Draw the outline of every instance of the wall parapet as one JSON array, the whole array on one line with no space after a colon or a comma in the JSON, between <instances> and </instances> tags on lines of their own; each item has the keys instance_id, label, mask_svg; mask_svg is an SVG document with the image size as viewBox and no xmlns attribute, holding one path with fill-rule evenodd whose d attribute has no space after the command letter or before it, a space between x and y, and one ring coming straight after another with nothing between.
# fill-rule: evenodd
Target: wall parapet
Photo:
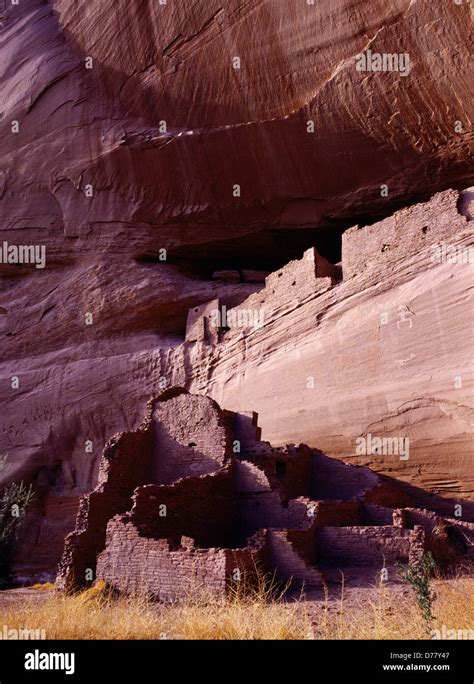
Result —
<instances>
[{"instance_id":1,"label":"wall parapet","mask_svg":"<svg viewBox=\"0 0 474 684\"><path fill-rule=\"evenodd\" d=\"M458 211L460 192L453 190L448 190L434 195L430 201L402 209L386 219L366 227L354 226L342 234L342 266L344 280L354 277L367 269L383 269L413 254L432 248L433 261L436 261L436 245L450 243L453 235L463 231L467 226L467 218Z\"/></svg>"}]
</instances>

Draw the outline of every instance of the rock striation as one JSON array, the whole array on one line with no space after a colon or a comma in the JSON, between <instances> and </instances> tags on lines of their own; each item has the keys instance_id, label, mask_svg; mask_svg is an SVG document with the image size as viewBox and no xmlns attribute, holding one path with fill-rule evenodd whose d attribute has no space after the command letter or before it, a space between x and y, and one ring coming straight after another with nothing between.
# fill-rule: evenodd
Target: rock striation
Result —
<instances>
[{"instance_id":1,"label":"rock striation","mask_svg":"<svg viewBox=\"0 0 474 684\"><path fill-rule=\"evenodd\" d=\"M179 385L217 400L226 410L244 414L253 405L259 412L263 435L279 447L296 440L349 463L368 466L402 484L416 506L436 511L443 516L474 520L472 497L472 363L470 353L474 333L471 307L473 271L472 191L438 193L430 202L412 206L375 225L349 229L342 237L342 263L333 266L312 247L302 256L266 277L249 296L233 291L240 303L233 307L225 288L246 288L250 284L222 283L224 295L212 288L211 299L199 304L184 312L182 337L132 337L144 349L129 350L130 337L84 343L56 351L47 374L42 363L44 356L25 358L21 374L14 358L4 364L8 379L16 374L20 387L3 389L6 406L15 398L16 413L6 410L4 417L9 427L3 432L14 457L3 478L32 480L38 496L14 563L17 577L51 576L61 555L64 537L72 528L80 497L95 488L101 462L97 452L107 440L104 431L120 429L120 422L133 431L140 423L139 409L156 389ZM36 412L23 417L34 396L42 397ZM16 437L21 428L24 440Z\"/></svg>"},{"instance_id":2,"label":"rock striation","mask_svg":"<svg viewBox=\"0 0 474 684\"><path fill-rule=\"evenodd\" d=\"M0 1L0 348L0 485L22 480L34 483L36 495L13 566L18 580L54 576L66 535L72 531L80 499L97 487L103 449L112 433L138 430L148 397L175 384L217 400L224 409L240 413L256 408L265 438L277 446L296 441L404 482L417 504L451 517L459 504L465 517L474 521L472 461L472 263L465 256L472 243L470 193L460 191L472 185L472 81L469 77L470 4L449 2L440 6L408 0L316 3L263 0L133 0L22 0L18 5ZM359 55L408 55L407 70L359 69ZM45 263L10 263L3 258L9 247L39 250ZM395 438L403 453L372 452L373 440Z\"/></svg>"},{"instance_id":3,"label":"rock striation","mask_svg":"<svg viewBox=\"0 0 474 684\"><path fill-rule=\"evenodd\" d=\"M238 324L222 333L218 345L196 342L177 351L193 359L187 386L193 390L207 393L228 409L240 412L251 406L258 412L264 436L279 446L290 440L303 441L345 461L368 466L432 494L427 498L419 491L420 503L441 507L444 513L452 515L455 505L464 505L465 513L472 516L473 468L474 394L472 356L474 329L472 306L474 279L474 231L468 207L474 197L471 190L460 193L448 191L435 195L430 202L411 206L376 224L363 228L356 226L342 234L342 280L336 275L319 277L314 249L306 252L302 260L293 262L267 277L265 287L242 302L235 310L247 312L247 318L234 316ZM378 448L375 440L393 438L393 444Z\"/></svg>"},{"instance_id":4,"label":"rock striation","mask_svg":"<svg viewBox=\"0 0 474 684\"><path fill-rule=\"evenodd\" d=\"M410 0L323 3L228 0L171 0L165 3L154 0L23 0L16 5L6 2L1 14L3 85L0 152L3 160L1 184L5 230L40 235L56 253L116 252L209 243L260 231L311 227L376 210L386 213L399 202L407 203L452 186L467 186L473 178L470 163L472 83L469 77L471 30L469 3L424 4ZM409 72L357 68L359 54L409 55ZM381 184L389 188L389 198L380 195ZM19 131L12 134L12 121L18 122Z\"/></svg>"}]
</instances>

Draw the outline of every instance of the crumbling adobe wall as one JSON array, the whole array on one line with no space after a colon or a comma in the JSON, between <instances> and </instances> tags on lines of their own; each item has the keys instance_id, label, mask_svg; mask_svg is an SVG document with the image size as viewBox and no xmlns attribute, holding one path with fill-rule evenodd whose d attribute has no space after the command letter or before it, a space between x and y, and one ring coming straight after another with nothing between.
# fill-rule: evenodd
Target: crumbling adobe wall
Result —
<instances>
[{"instance_id":1,"label":"crumbling adobe wall","mask_svg":"<svg viewBox=\"0 0 474 684\"><path fill-rule=\"evenodd\" d=\"M262 576L271 571L271 567L269 563L268 532L266 529L261 529L248 538L246 546L240 548L230 549L226 549L226 567L227 587L231 586L235 590L239 581L245 581L245 588L250 588L254 582L256 587L260 582Z\"/></svg>"},{"instance_id":2,"label":"crumbling adobe wall","mask_svg":"<svg viewBox=\"0 0 474 684\"><path fill-rule=\"evenodd\" d=\"M311 487L312 463L312 451L305 445L301 445L297 448L289 444L286 449L274 449L269 444L261 443L259 447L244 451L243 457L254 463L264 472L270 484L271 488L279 491L283 501L302 496L309 495Z\"/></svg>"},{"instance_id":3,"label":"crumbling adobe wall","mask_svg":"<svg viewBox=\"0 0 474 684\"><path fill-rule=\"evenodd\" d=\"M361 521L360 503L356 500L346 501L338 501L333 500L329 501L319 501L309 505L307 516L314 518L315 527L320 527L329 526L333 527L338 526L352 526L359 525Z\"/></svg>"},{"instance_id":4,"label":"crumbling adobe wall","mask_svg":"<svg viewBox=\"0 0 474 684\"><path fill-rule=\"evenodd\" d=\"M312 460L312 451L308 446L301 444L298 448L292 447L287 447L287 454L285 459L277 457L274 462L274 475L279 485L280 491L285 501L300 496L305 496L310 494L311 488L311 478L313 465ZM280 475L278 470L279 466L285 466L285 470Z\"/></svg>"},{"instance_id":5,"label":"crumbling adobe wall","mask_svg":"<svg viewBox=\"0 0 474 684\"><path fill-rule=\"evenodd\" d=\"M341 277L340 268L332 264L318 253L314 246L306 251L301 259L291 261L283 267L265 277L265 287L245 298L243 302L226 310L226 316L215 317L218 311L223 314L218 298L188 310L185 342L192 344L197 342L215 345L220 341L219 333L228 327L230 328L222 338L227 340L235 334L249 333L260 328L282 308L298 306L301 302L331 288Z\"/></svg>"},{"instance_id":6,"label":"crumbling adobe wall","mask_svg":"<svg viewBox=\"0 0 474 684\"><path fill-rule=\"evenodd\" d=\"M272 491L271 485L265 473L253 463L246 461L235 461L235 527L240 538L244 539L262 528L271 527L286 527L288 520L287 510L283 508L279 491Z\"/></svg>"},{"instance_id":7,"label":"crumbling adobe wall","mask_svg":"<svg viewBox=\"0 0 474 684\"><path fill-rule=\"evenodd\" d=\"M74 532L67 536L58 570L57 583L60 588L68 589L83 585L94 576L97 555L104 548L107 523L114 515L128 511L132 505L131 496L138 486L150 483L172 482L181 476L214 472L223 466L231 452L231 434L228 414L220 410L214 400L201 396L192 396L181 388L172 388L151 399L146 405L144 421L137 431L118 434L108 442L101 458L97 488L81 498Z\"/></svg>"},{"instance_id":8,"label":"crumbling adobe wall","mask_svg":"<svg viewBox=\"0 0 474 684\"><path fill-rule=\"evenodd\" d=\"M236 463L235 489L236 493L236 517L241 535L248 536L263 527L270 528L284 528L293 527L291 500L307 493L310 489L312 462L311 451L304 444L298 448L276 449L265 443L243 453L244 458L252 457L250 461L244 460ZM277 470L283 466L284 470ZM289 500L291 505L286 505Z\"/></svg>"},{"instance_id":9,"label":"crumbling adobe wall","mask_svg":"<svg viewBox=\"0 0 474 684\"><path fill-rule=\"evenodd\" d=\"M200 593L223 599L231 584L244 576L255 577L257 568L274 573L278 579L308 586L321 586L321 570L335 566L375 566L413 559L426 549L445 562L465 555L471 542L454 521L445 521L430 511L405 507L407 496L392 482L363 467L345 465L303 445L274 448L267 442L260 442L256 416L252 414L240 421L230 412L221 411L213 401L201 395L193 396L176 387L148 401L144 423L137 432L121 434L110 441L103 455L97 489L82 499L76 529L67 539L57 585L67 589L86 584L86 570L97 571L97 576L123 592L147 591L161 600L180 600ZM233 452L236 434L240 435L242 451ZM172 482L159 481L175 477Z\"/></svg>"},{"instance_id":10,"label":"crumbling adobe wall","mask_svg":"<svg viewBox=\"0 0 474 684\"><path fill-rule=\"evenodd\" d=\"M288 511L282 505L278 492L265 492L254 494L242 494L237 497L236 504L236 526L240 539L244 539L253 534L263 527L271 527L285 529L288 525Z\"/></svg>"},{"instance_id":11,"label":"crumbling adobe wall","mask_svg":"<svg viewBox=\"0 0 474 684\"><path fill-rule=\"evenodd\" d=\"M121 517L116 517L110 521L107 530L107 543L97 562L97 576L114 588L125 593L148 593L161 601L171 601L201 598L223 599L229 587L240 575L234 571L238 569L242 578L246 576L247 572L253 573L256 567L265 567L266 558L264 534L252 540L247 549L224 549L220 548L196 549L191 539L183 537L179 545L174 544L171 540L142 537L132 522Z\"/></svg>"},{"instance_id":12,"label":"crumbling adobe wall","mask_svg":"<svg viewBox=\"0 0 474 684\"><path fill-rule=\"evenodd\" d=\"M440 567L445 567L456 563L464 556L468 555L472 547L472 541L463 525L467 525L469 530L469 524L455 519L445 518L427 509L405 508L400 511L403 521L404 527L411 529L422 527L425 532L425 548L431 552L435 560ZM473 530L474 525L470 524Z\"/></svg>"},{"instance_id":13,"label":"crumbling adobe wall","mask_svg":"<svg viewBox=\"0 0 474 684\"><path fill-rule=\"evenodd\" d=\"M234 438L238 443L240 451L238 451L241 455L247 450L251 448L261 441L261 429L258 424L258 414L253 411L237 413L227 411L224 413L228 414L232 427Z\"/></svg>"},{"instance_id":14,"label":"crumbling adobe wall","mask_svg":"<svg viewBox=\"0 0 474 684\"><path fill-rule=\"evenodd\" d=\"M320 289L324 290L332 284L331 279L338 276L336 267L319 254L314 246L306 251L301 259L291 261L282 268L270 274L265 280L265 294L272 297L274 303L283 302L295 297L304 299L312 295Z\"/></svg>"},{"instance_id":15,"label":"crumbling adobe wall","mask_svg":"<svg viewBox=\"0 0 474 684\"><path fill-rule=\"evenodd\" d=\"M394 512L392 508L364 502L361 507L362 515L362 524L371 526L378 525L389 525L394 524L393 517Z\"/></svg>"},{"instance_id":16,"label":"crumbling adobe wall","mask_svg":"<svg viewBox=\"0 0 474 684\"><path fill-rule=\"evenodd\" d=\"M421 525L430 531L434 529L439 522L443 521L451 525L457 526L465 532L469 538L474 537L474 523L468 522L460 518L453 518L446 516L441 516L432 510L410 507L402 509L405 526L412 529L415 525Z\"/></svg>"},{"instance_id":17,"label":"crumbling adobe wall","mask_svg":"<svg viewBox=\"0 0 474 684\"><path fill-rule=\"evenodd\" d=\"M361 523L361 505L358 500L342 501L316 501L307 497L299 497L289 501L288 506L282 509L286 514L285 527L292 530L299 530L304 531L313 527L334 526L353 526ZM271 528L274 525L266 525Z\"/></svg>"},{"instance_id":18,"label":"crumbling adobe wall","mask_svg":"<svg viewBox=\"0 0 474 684\"><path fill-rule=\"evenodd\" d=\"M386 563L390 564L408 560L414 535L413 531L389 526L353 526L349 527L323 527L318 529L316 535L316 551L318 562L324 565L374 565Z\"/></svg>"},{"instance_id":19,"label":"crumbling adobe wall","mask_svg":"<svg viewBox=\"0 0 474 684\"><path fill-rule=\"evenodd\" d=\"M189 309L187 319L185 340L190 343L195 342L207 342L213 344L217 342L218 327L214 323L213 318L219 309L220 303L218 299L214 299L199 306Z\"/></svg>"},{"instance_id":20,"label":"crumbling adobe wall","mask_svg":"<svg viewBox=\"0 0 474 684\"><path fill-rule=\"evenodd\" d=\"M306 251L301 259L291 261L283 267L267 276L265 280L265 287L258 292L250 295L242 303L230 310L237 318L239 311L250 311L261 315L263 326L271 321L278 312L284 309L297 307L304 301L326 291L332 287L339 278L339 269L318 254L316 248L312 247ZM233 336L255 332L250 325L231 329L226 333L223 339L230 340Z\"/></svg>"},{"instance_id":21,"label":"crumbling adobe wall","mask_svg":"<svg viewBox=\"0 0 474 684\"><path fill-rule=\"evenodd\" d=\"M414 254L430 246L445 242L449 244L452 237L463 230L467 225L466 217L460 214L457 207L459 192L452 190L435 194L429 203L418 204L397 212L392 216L370 226L363 228L356 226L345 232L342 237L342 263L344 279L353 277L365 269L377 268L383 270L387 263L402 259L409 255Z\"/></svg>"},{"instance_id":22,"label":"crumbling adobe wall","mask_svg":"<svg viewBox=\"0 0 474 684\"><path fill-rule=\"evenodd\" d=\"M221 468L232 455L232 435L228 417L213 400L201 395L190 395L183 390L174 396L164 395L155 402L152 416L153 424L153 462L151 483L168 484L190 475L197 476L213 472Z\"/></svg>"},{"instance_id":23,"label":"crumbling adobe wall","mask_svg":"<svg viewBox=\"0 0 474 684\"><path fill-rule=\"evenodd\" d=\"M63 554L58 568L57 587L68 590L77 586L83 586L95 576L96 558L105 545L106 526L111 517L118 513L123 513L130 508L132 495L135 488L149 480L150 470L151 432L148 416L138 431L124 433L111 439L104 450L99 473L99 485L95 490L81 498L78 511L75 530L66 537Z\"/></svg>"},{"instance_id":24,"label":"crumbling adobe wall","mask_svg":"<svg viewBox=\"0 0 474 684\"><path fill-rule=\"evenodd\" d=\"M269 492L272 490L268 477L264 471L256 465L249 461L244 460L235 462L235 490L237 494L245 494Z\"/></svg>"},{"instance_id":25,"label":"crumbling adobe wall","mask_svg":"<svg viewBox=\"0 0 474 684\"><path fill-rule=\"evenodd\" d=\"M141 536L132 522L121 517L114 517L107 526L107 539L105 549L97 559L97 577L106 581L108 585L124 593L149 593L158 599L166 601L195 595L200 591L208 591L214 595L224 594L225 588L226 557L224 550L195 550L188 539L187 546L176 545L172 540L162 539L158 540Z\"/></svg>"},{"instance_id":26,"label":"crumbling adobe wall","mask_svg":"<svg viewBox=\"0 0 474 684\"><path fill-rule=\"evenodd\" d=\"M268 542L268 556L270 565L275 569L275 575L277 580L290 581L294 584L308 586L321 586L322 582L322 578L320 573L314 566L310 565L301 553L301 544L295 544L295 539L291 537L290 531L286 530L269 529L267 534ZM314 554L314 538L307 534L306 538L311 549L310 553Z\"/></svg>"},{"instance_id":27,"label":"crumbling adobe wall","mask_svg":"<svg viewBox=\"0 0 474 684\"><path fill-rule=\"evenodd\" d=\"M194 539L196 546L205 547L231 545L233 534L233 470L230 466L214 474L185 478L170 485L145 485L137 488L133 496L133 506L127 518L136 526L141 536L179 540L183 535Z\"/></svg>"}]
</instances>

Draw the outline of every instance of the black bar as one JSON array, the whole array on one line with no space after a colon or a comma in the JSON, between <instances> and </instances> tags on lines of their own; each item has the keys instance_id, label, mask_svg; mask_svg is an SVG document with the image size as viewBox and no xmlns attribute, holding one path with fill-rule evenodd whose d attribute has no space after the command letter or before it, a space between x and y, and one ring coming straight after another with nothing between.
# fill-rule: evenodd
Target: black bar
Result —
<instances>
[{"instance_id":1,"label":"black bar","mask_svg":"<svg viewBox=\"0 0 474 684\"><path fill-rule=\"evenodd\" d=\"M234 680L246 682L255 679L258 671L262 671L266 683L273 674L280 683L287 674L293 681L301 676L309 683L328 682L427 682L470 684L474 681L472 663L473 644L468 641L287 641L211 641L192 641L165 640L161 641L0 641L0 684L17 684L23 682L91 682L103 677L107 684L129 682L136 684L144 680L152 680L158 683L175 674L181 682L188 676L195 682L205 679L220 680L231 675ZM28 663L54 665L55 661L49 661L49 654L74 654L74 661L58 658L57 663L75 671L68 674L63 670L25 670L27 654L37 653L36 659L28 656ZM48 660L41 660L41 653L48 654ZM398 667L389 672L387 665Z\"/></svg>"}]
</instances>

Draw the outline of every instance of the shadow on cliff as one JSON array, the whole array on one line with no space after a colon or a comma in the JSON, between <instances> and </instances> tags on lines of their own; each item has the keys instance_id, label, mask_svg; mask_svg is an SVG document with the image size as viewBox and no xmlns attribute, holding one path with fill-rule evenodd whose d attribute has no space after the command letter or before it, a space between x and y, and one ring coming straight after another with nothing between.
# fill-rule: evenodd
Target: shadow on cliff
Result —
<instances>
[{"instance_id":1,"label":"shadow on cliff","mask_svg":"<svg viewBox=\"0 0 474 684\"><path fill-rule=\"evenodd\" d=\"M444 497L436 493L433 493L405 482L379 473L381 479L392 484L401 490L410 497L416 507L421 508L425 508L435 512L442 516L453 518L459 517L459 521L474 522L474 502L463 499ZM455 508L459 506L460 516L455 515Z\"/></svg>"},{"instance_id":2,"label":"shadow on cliff","mask_svg":"<svg viewBox=\"0 0 474 684\"><path fill-rule=\"evenodd\" d=\"M234 98L230 104L223 105L215 101L197 102L194 96L184 97L144 84L142 74L128 74L103 63L94 56L94 68L86 72L81 82L85 93L84 101L93 114L94 104L87 104L90 94L89 84L93 82L97 100L110 102L111 118L122 121L140 140L131 147L125 142L105 156L91 140L90 172L105 183L112 169L127 168L128 184L156 189L162 183L175 204L201 208L169 222L189 227L180 229L179 240L184 249L196 242L196 225L201 233L208 230L209 243L200 256L206 259L206 248L223 253L237 249L242 235L281 227L285 207L296 202L296 213L284 223L290 229L330 228L338 233L357 222L367 224L390 215L403 205L427 200L436 192L452 187L461 188L470 182L473 173L458 161L432 174L433 160L407 144L400 150L384 149L359 127L353 126L352 164L357 174L334 166L335 154L330 143L324 148L323 141L332 133L341 147L346 143L337 132L331 130L331 117L312 137L306 134L306 121L312 105L297 109L287 117L294 126L281 116L263 120L251 98ZM185 149L170 152L166 141L146 142L147 135L155 135L162 120L175 130L173 146L179 139L179 133L204 132L209 143L211 135L221 135L219 144L214 144L215 157L211 160L201 135L188 135ZM159 67L164 51L157 48L149 3L141 2L143 40L152 47L149 69ZM367 197L359 197L360 186L388 184L387 169L393 169L390 197L382 200L377 191L367 212ZM225 202L229 181L242 178L250 192L237 203L231 197ZM71 50L81 61L85 59L84 50L70 31L60 25L55 14L58 28ZM288 145L300 152L300 173L281 174L288 160ZM279 63L286 65L290 58L275 40L271 50L278 50ZM233 243L222 239L222 225L228 225L237 238ZM282 259L289 253L288 239L273 247ZM344 180L334 191L334 175ZM223 172L216 177L215 168L220 162ZM310 235L304 245L314 244L314 235ZM249 249L255 250L255 244L250 240ZM374 162L370 165L366 164L368 155ZM422 180L412 184L413 176ZM290 99L295 99L295 93L289 93Z\"/></svg>"}]
</instances>

